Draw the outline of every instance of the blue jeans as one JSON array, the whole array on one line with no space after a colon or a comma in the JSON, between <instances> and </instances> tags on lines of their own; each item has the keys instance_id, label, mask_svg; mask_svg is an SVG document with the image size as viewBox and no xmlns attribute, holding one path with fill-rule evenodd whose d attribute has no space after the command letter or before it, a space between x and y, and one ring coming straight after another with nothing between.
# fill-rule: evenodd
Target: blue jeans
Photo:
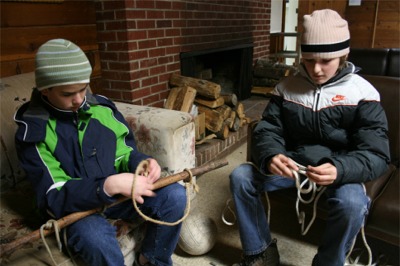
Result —
<instances>
[{"instance_id":1,"label":"blue jeans","mask_svg":"<svg viewBox=\"0 0 400 266\"><path fill-rule=\"evenodd\" d=\"M234 169L230 176L230 188L235 204L241 242L243 247L243 251L245 255L255 255L265 250L272 241L271 233L262 202L260 196L265 191L269 192L290 187L295 187L295 180L280 176L267 176L262 174L253 166L249 164L243 164ZM323 233L317 254L314 260L317 265L331 266L344 266L346 255L363 224L368 211L369 203L369 198L365 193L362 184L356 183L351 184L345 184L334 187L329 187L325 190L328 206L327 230Z\"/></svg>"},{"instance_id":2,"label":"blue jeans","mask_svg":"<svg viewBox=\"0 0 400 266\"><path fill-rule=\"evenodd\" d=\"M116 238L116 228L109 223L105 218L121 219L133 221L139 217L133 206L131 199L106 210L103 215L99 214L91 215L70 225L67 229L68 245L72 251L79 254L86 264L96 266L109 265L124 266L124 258ZM171 256L175 249L179 238L181 224L175 226L161 225L153 223L148 223L146 227L146 234L141 247L141 252L153 265L172 265ZM167 222L174 222L178 220L183 216L186 204L186 195L185 188L179 184L176 183L160 189L156 191L157 197L147 197L142 205L137 205L143 213L152 218Z\"/></svg>"}]
</instances>

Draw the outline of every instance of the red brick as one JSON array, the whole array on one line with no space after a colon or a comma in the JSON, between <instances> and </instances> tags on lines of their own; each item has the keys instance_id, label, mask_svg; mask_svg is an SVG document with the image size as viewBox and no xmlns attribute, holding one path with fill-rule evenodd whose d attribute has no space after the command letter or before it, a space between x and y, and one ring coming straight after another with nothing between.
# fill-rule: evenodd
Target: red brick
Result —
<instances>
[{"instance_id":1,"label":"red brick","mask_svg":"<svg viewBox=\"0 0 400 266\"><path fill-rule=\"evenodd\" d=\"M130 99L137 99L146 97L150 93L150 89L148 88L140 88L142 89L137 89L133 91L130 92L130 95L133 97Z\"/></svg>"},{"instance_id":2,"label":"red brick","mask_svg":"<svg viewBox=\"0 0 400 266\"><path fill-rule=\"evenodd\" d=\"M148 70L146 69L142 69L140 70L131 72L130 75L130 79L133 80L137 80L141 79L145 77L148 77Z\"/></svg>"},{"instance_id":3,"label":"red brick","mask_svg":"<svg viewBox=\"0 0 400 266\"><path fill-rule=\"evenodd\" d=\"M171 9L172 7L172 5L170 1L155 1L155 7L158 9Z\"/></svg>"},{"instance_id":4,"label":"red brick","mask_svg":"<svg viewBox=\"0 0 400 266\"><path fill-rule=\"evenodd\" d=\"M155 21L153 20L139 20L141 21L137 21L137 28L140 29L146 29L155 28Z\"/></svg>"},{"instance_id":5,"label":"red brick","mask_svg":"<svg viewBox=\"0 0 400 266\"><path fill-rule=\"evenodd\" d=\"M148 105L152 103L160 100L159 95L160 94L155 94L151 95L146 96L148 97L143 97L143 105Z\"/></svg>"},{"instance_id":6,"label":"red brick","mask_svg":"<svg viewBox=\"0 0 400 266\"><path fill-rule=\"evenodd\" d=\"M136 7L139 8L154 8L155 6L155 1L153 0L135 0L136 4Z\"/></svg>"},{"instance_id":7,"label":"red brick","mask_svg":"<svg viewBox=\"0 0 400 266\"><path fill-rule=\"evenodd\" d=\"M160 38L165 36L165 31L163 30L157 29L153 29L155 30L149 30L147 31L148 35L148 38Z\"/></svg>"},{"instance_id":8,"label":"red brick","mask_svg":"<svg viewBox=\"0 0 400 266\"><path fill-rule=\"evenodd\" d=\"M120 33L122 36L122 34L126 36L125 40L138 40L147 39L148 35L148 31L144 30L136 30L134 31L129 31L124 33ZM124 40L121 38L119 38L119 40ZM134 48L137 49L137 48L138 47Z\"/></svg>"},{"instance_id":9,"label":"red brick","mask_svg":"<svg viewBox=\"0 0 400 266\"><path fill-rule=\"evenodd\" d=\"M143 78L141 81L141 87L148 87L154 84L157 84L158 82L158 77L154 76L146 78Z\"/></svg>"},{"instance_id":10,"label":"red brick","mask_svg":"<svg viewBox=\"0 0 400 266\"><path fill-rule=\"evenodd\" d=\"M127 19L142 19L146 18L146 12L142 10L126 10L125 13Z\"/></svg>"},{"instance_id":11,"label":"red brick","mask_svg":"<svg viewBox=\"0 0 400 266\"><path fill-rule=\"evenodd\" d=\"M158 63L156 58L148 58L150 59L145 59L140 61L140 68L148 68L154 66L158 65L156 64Z\"/></svg>"},{"instance_id":12,"label":"red brick","mask_svg":"<svg viewBox=\"0 0 400 266\"><path fill-rule=\"evenodd\" d=\"M143 41L138 41L138 47L140 50L149 49L156 47L156 40L141 40ZM150 55L150 52L149 53Z\"/></svg>"},{"instance_id":13,"label":"red brick","mask_svg":"<svg viewBox=\"0 0 400 266\"><path fill-rule=\"evenodd\" d=\"M168 91L169 91L167 87L167 83L161 83L163 84L159 84L151 86L151 94L160 94L160 96L163 92Z\"/></svg>"},{"instance_id":14,"label":"red brick","mask_svg":"<svg viewBox=\"0 0 400 266\"><path fill-rule=\"evenodd\" d=\"M168 28L172 27L172 23L171 20L159 20L157 21L156 22L157 28Z\"/></svg>"},{"instance_id":15,"label":"red brick","mask_svg":"<svg viewBox=\"0 0 400 266\"><path fill-rule=\"evenodd\" d=\"M149 11L150 10L146 11L146 18L149 19L164 19L164 12L160 10L153 10Z\"/></svg>"},{"instance_id":16,"label":"red brick","mask_svg":"<svg viewBox=\"0 0 400 266\"><path fill-rule=\"evenodd\" d=\"M158 78L160 74L165 73L166 69L167 68L163 65L158 66L154 67L149 70L151 76L157 75Z\"/></svg>"}]
</instances>

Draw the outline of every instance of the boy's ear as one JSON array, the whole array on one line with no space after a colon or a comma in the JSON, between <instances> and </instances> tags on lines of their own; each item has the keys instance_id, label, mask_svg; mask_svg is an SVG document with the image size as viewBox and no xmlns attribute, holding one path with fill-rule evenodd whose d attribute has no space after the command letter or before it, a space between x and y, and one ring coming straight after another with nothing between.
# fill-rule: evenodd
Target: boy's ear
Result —
<instances>
[{"instance_id":1,"label":"boy's ear","mask_svg":"<svg viewBox=\"0 0 400 266\"><path fill-rule=\"evenodd\" d=\"M40 91L42 95L47 96L49 91L47 90L49 89L44 89Z\"/></svg>"}]
</instances>

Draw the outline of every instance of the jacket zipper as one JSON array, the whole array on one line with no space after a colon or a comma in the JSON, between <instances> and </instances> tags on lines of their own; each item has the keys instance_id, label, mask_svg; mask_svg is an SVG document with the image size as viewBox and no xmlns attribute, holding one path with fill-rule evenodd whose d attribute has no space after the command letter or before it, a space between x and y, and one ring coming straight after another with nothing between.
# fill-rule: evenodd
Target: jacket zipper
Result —
<instances>
[{"instance_id":1,"label":"jacket zipper","mask_svg":"<svg viewBox=\"0 0 400 266\"><path fill-rule=\"evenodd\" d=\"M82 145L81 140L79 136L80 133L79 116L78 112L74 112L74 123L76 127L77 131L76 131L78 135L78 143L80 151L82 163L84 169L87 177L88 176L89 176L88 170L87 170L85 162L85 157L82 149ZM94 150L90 156L91 157L96 154L96 150L94 148ZM83 139L82 140L83 142Z\"/></svg>"},{"instance_id":2,"label":"jacket zipper","mask_svg":"<svg viewBox=\"0 0 400 266\"><path fill-rule=\"evenodd\" d=\"M318 86L315 91L315 97L313 106L313 110L314 116L313 114L314 120L313 122L314 126L314 127L317 131L319 136L321 137L322 135L321 131L319 114L318 109L320 99L321 95L321 88L322 87Z\"/></svg>"}]
</instances>

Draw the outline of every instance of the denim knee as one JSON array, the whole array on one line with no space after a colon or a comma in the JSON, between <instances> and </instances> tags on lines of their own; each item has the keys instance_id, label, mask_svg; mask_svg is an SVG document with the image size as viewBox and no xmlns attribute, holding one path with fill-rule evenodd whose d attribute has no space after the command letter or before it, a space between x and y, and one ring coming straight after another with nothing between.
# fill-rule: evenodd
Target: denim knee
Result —
<instances>
[{"instance_id":1,"label":"denim knee","mask_svg":"<svg viewBox=\"0 0 400 266\"><path fill-rule=\"evenodd\" d=\"M369 203L369 199L364 190L361 184L346 184L340 188L335 191L334 195L329 196L328 200L329 206L335 210L342 217L347 219L350 223L359 219L367 214L368 210Z\"/></svg>"},{"instance_id":2,"label":"denim knee","mask_svg":"<svg viewBox=\"0 0 400 266\"><path fill-rule=\"evenodd\" d=\"M165 187L157 191L156 192L157 196L155 198L147 199L149 201L149 205L146 204L146 200L144 205L147 207L153 206L154 210L158 213L159 216L170 215L177 217L182 216L186 207L187 200L185 187L177 183L170 185Z\"/></svg>"},{"instance_id":3,"label":"denim knee","mask_svg":"<svg viewBox=\"0 0 400 266\"><path fill-rule=\"evenodd\" d=\"M174 204L174 207L179 210L184 210L186 206L187 197L186 196L186 189L188 189L179 184L174 184L169 186L170 190L167 194L169 204Z\"/></svg>"},{"instance_id":4,"label":"denim knee","mask_svg":"<svg viewBox=\"0 0 400 266\"><path fill-rule=\"evenodd\" d=\"M73 251L79 254L88 265L100 265L104 264L115 265L122 265L124 259L117 240L116 237L116 229L104 218L100 215L94 214L74 223L67 228L68 242L69 247L71 247Z\"/></svg>"},{"instance_id":5,"label":"denim knee","mask_svg":"<svg viewBox=\"0 0 400 266\"><path fill-rule=\"evenodd\" d=\"M247 190L246 188L252 187L252 179L254 168L254 167L248 164L241 164L232 171L229 177L230 179L230 187L233 194L237 194L240 191Z\"/></svg>"}]
</instances>

